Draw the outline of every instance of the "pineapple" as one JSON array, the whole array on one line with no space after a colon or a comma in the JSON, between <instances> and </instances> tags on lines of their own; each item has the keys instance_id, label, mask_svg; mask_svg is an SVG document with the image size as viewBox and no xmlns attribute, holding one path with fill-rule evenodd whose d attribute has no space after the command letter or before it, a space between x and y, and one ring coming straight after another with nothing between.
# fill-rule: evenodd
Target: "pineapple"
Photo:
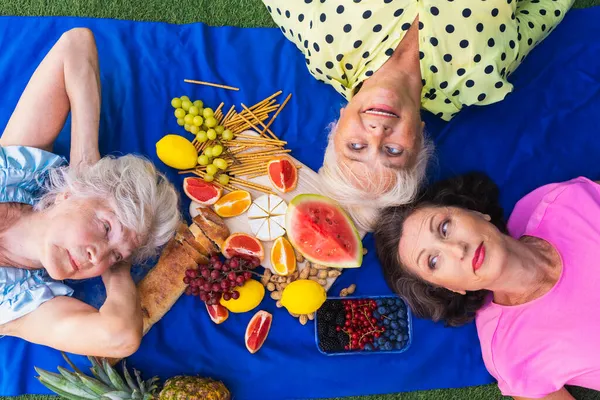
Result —
<instances>
[{"instance_id":1,"label":"pineapple","mask_svg":"<svg viewBox=\"0 0 600 400\"><path fill-rule=\"evenodd\" d=\"M35 367L36 372L40 375L36 378L45 386L65 399L74 400L86 399L95 400L194 400L198 399L209 400L230 400L230 393L222 382L215 381L209 378L186 376L179 376L167 380L162 391L158 392L158 376L143 382L139 371L134 369L135 381L123 363L123 373L124 379L111 367L107 360L103 359L101 364L95 357L88 357L92 364L91 371L94 377L87 376L70 361L63 352L63 356L75 373L58 366L59 374L46 371Z\"/></svg>"}]
</instances>

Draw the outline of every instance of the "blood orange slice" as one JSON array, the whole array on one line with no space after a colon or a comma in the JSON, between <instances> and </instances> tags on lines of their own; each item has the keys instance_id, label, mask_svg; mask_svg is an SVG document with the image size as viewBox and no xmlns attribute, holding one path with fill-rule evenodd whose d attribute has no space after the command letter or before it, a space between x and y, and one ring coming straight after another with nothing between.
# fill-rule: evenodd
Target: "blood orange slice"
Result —
<instances>
[{"instance_id":1,"label":"blood orange slice","mask_svg":"<svg viewBox=\"0 0 600 400\"><path fill-rule=\"evenodd\" d=\"M183 189L185 193L191 200L196 202L203 206L209 206L215 204L220 198L222 194L222 188L219 187L200 178L192 177L188 177L184 179L183 185Z\"/></svg>"},{"instance_id":2,"label":"blood orange slice","mask_svg":"<svg viewBox=\"0 0 600 400\"><path fill-rule=\"evenodd\" d=\"M220 304L210 305L206 304L206 307L209 315L212 321L217 324L221 324L223 322L227 319L229 315L229 311L225 307Z\"/></svg>"},{"instance_id":3,"label":"blood orange slice","mask_svg":"<svg viewBox=\"0 0 600 400\"><path fill-rule=\"evenodd\" d=\"M243 233L234 233L227 238L222 249L222 253L225 257L230 258L236 255L255 257L262 261L264 258L264 249L262 244L256 237Z\"/></svg>"},{"instance_id":4,"label":"blood orange slice","mask_svg":"<svg viewBox=\"0 0 600 400\"><path fill-rule=\"evenodd\" d=\"M269 333L272 321L272 316L270 313L261 310L254 315L248 324L245 335L245 343L249 352L253 354L257 352L263 345Z\"/></svg>"},{"instance_id":5,"label":"blood orange slice","mask_svg":"<svg viewBox=\"0 0 600 400\"><path fill-rule=\"evenodd\" d=\"M275 188L284 193L290 192L295 189L298 181L298 174L297 169L291 158L284 156L280 156L270 161L267 165L268 176Z\"/></svg>"}]
</instances>

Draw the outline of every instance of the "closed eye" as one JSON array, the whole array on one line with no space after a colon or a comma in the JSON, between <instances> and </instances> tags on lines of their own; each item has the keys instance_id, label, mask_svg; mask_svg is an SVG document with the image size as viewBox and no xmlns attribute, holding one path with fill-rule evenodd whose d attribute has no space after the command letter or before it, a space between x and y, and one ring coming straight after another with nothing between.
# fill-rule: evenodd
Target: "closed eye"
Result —
<instances>
[{"instance_id":1,"label":"closed eye","mask_svg":"<svg viewBox=\"0 0 600 400\"><path fill-rule=\"evenodd\" d=\"M107 221L103 221L103 225L105 232L105 234L108 238L108 234L109 234L111 230L111 226Z\"/></svg>"}]
</instances>

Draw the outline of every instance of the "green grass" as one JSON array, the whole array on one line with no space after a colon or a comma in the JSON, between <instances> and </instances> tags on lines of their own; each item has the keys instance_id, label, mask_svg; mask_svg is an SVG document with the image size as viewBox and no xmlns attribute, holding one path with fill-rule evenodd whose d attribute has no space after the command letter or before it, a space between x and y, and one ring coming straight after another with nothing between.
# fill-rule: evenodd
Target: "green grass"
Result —
<instances>
[{"instance_id":1,"label":"green grass","mask_svg":"<svg viewBox=\"0 0 600 400\"><path fill-rule=\"evenodd\" d=\"M216 26L227 25L246 27L267 27L274 26L261 0L24 0L18 1L0 0L0 15L39 16L72 16L110 18L144 21L156 21L181 24L186 23L201 22ZM505 399L499 392L495 385L489 385L462 389L443 390L372 396L350 397L343 400L486 400ZM573 387L572 393L577 400L600 400L600 393ZM50 396L29 395L9 398L13 400L41 400L56 399ZM576 0L575 7L582 8L600 4L600 0ZM0 400L9 399L1 396Z\"/></svg>"}]
</instances>

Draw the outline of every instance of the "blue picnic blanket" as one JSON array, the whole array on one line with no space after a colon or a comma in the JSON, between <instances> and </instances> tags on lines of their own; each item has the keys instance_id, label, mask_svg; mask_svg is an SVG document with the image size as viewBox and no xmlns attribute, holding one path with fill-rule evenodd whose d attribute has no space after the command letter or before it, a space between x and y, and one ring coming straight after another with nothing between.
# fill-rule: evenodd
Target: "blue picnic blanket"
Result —
<instances>
[{"instance_id":1,"label":"blue picnic blanket","mask_svg":"<svg viewBox=\"0 0 600 400\"><path fill-rule=\"evenodd\" d=\"M228 105L253 104L280 89L294 97L273 125L273 130L288 141L294 156L315 170L320 167L326 142L326 125L335 118L343 101L334 90L310 77L301 54L275 29L214 28L201 24L184 25L70 18L28 18L0 17L0 86L1 90L0 127L5 125L33 70L63 31L81 25L94 30L99 51L103 96L100 140L102 154L140 153L148 156L179 185L183 178L162 164L155 155L155 142L168 133L184 133L173 117L170 98L184 94L214 106L223 101ZM313 323L302 326L267 297L259 307L275 314L272 328L264 347L253 356L244 348L244 330L253 313L233 315L222 325L213 325L199 299L184 296L144 339L140 350L129 359L128 365L141 370L146 378L157 375L164 379L177 374L199 374L223 380L237 399L277 399L330 397L470 386L493 382L484 367L474 324L453 329L416 318L412 347L404 354L326 357L316 350ZM572 11L561 25L529 57L511 78L517 89L500 104L466 110L448 124L426 114L427 128L439 148L431 170L432 180L476 169L488 172L502 187L502 200L508 212L520 197L540 185L579 176L600 178L600 129L600 23L600 8ZM34 378L34 366L55 371L57 365L65 365L57 351L12 338L0 338L0 395L48 392ZM376 261L372 237L368 236L364 243L370 251L361 269L346 271L331 290L333 294L352 283L358 283L358 295L389 294ZM98 279L75 284L77 295L93 304L101 297ZM239 92L190 85L183 82L184 77L239 86ZM54 151L68 156L70 133L65 128ZM85 357L73 358L80 367L87 365ZM43 111L32 109L32 118Z\"/></svg>"}]
</instances>

